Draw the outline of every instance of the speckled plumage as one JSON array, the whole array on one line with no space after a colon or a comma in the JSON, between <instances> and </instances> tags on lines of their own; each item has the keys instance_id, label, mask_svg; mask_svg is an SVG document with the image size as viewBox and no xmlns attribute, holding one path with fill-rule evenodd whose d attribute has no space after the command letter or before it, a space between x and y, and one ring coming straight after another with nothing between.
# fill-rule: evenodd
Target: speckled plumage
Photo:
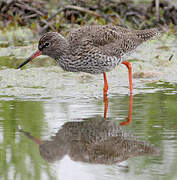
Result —
<instances>
[{"instance_id":1,"label":"speckled plumage","mask_svg":"<svg viewBox=\"0 0 177 180\"><path fill-rule=\"evenodd\" d=\"M96 25L91 26L84 26L80 28L72 30L66 39L57 32L48 32L42 36L39 42L39 50L42 51L42 54L47 55L55 59L57 62L64 70L74 72L85 72L95 74L97 74L110 71L116 66L120 64L121 61L124 56L130 54L138 46L144 42L159 34L158 30L154 28L145 30L132 30L124 28L118 26L108 25L102 26Z\"/></svg>"}]
</instances>

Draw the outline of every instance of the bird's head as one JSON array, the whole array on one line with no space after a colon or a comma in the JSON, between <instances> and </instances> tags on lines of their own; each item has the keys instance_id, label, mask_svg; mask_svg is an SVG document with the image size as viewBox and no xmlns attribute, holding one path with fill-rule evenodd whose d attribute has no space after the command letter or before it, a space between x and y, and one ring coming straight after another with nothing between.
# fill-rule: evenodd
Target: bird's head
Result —
<instances>
[{"instance_id":1,"label":"bird's head","mask_svg":"<svg viewBox=\"0 0 177 180\"><path fill-rule=\"evenodd\" d=\"M17 69L21 68L22 67L26 64L31 61L37 57L41 55L46 55L51 57L55 59L59 58L66 50L67 48L67 44L66 40L63 36L56 32L47 32L40 38L38 46L38 50L35 52L21 64L19 65Z\"/></svg>"}]
</instances>

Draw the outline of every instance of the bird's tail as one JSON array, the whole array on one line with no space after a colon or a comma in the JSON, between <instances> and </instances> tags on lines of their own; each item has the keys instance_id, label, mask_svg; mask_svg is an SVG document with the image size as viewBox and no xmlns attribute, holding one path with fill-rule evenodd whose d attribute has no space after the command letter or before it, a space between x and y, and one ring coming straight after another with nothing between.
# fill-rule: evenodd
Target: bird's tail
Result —
<instances>
[{"instance_id":1,"label":"bird's tail","mask_svg":"<svg viewBox=\"0 0 177 180\"><path fill-rule=\"evenodd\" d=\"M152 38L160 35L160 30L157 29L157 28L153 28L151 29L141 30L137 30L136 33L137 36L144 41L146 41Z\"/></svg>"}]
</instances>

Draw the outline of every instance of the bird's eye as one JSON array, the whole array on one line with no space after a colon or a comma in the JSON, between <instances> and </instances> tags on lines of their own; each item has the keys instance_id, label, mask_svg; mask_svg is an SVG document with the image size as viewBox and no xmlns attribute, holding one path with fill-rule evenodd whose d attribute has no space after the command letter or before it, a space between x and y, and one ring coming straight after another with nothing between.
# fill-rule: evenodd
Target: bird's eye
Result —
<instances>
[{"instance_id":1,"label":"bird's eye","mask_svg":"<svg viewBox=\"0 0 177 180\"><path fill-rule=\"evenodd\" d=\"M44 46L42 47L47 47L51 44L48 42L44 43Z\"/></svg>"}]
</instances>

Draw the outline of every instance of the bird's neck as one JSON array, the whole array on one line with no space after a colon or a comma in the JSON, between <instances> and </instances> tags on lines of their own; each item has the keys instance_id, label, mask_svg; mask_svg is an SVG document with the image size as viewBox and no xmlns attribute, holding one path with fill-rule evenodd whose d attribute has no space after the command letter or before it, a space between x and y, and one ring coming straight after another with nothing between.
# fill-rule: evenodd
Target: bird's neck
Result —
<instances>
[{"instance_id":1,"label":"bird's neck","mask_svg":"<svg viewBox=\"0 0 177 180\"><path fill-rule=\"evenodd\" d=\"M59 61L65 58L69 55L69 44L67 40L67 38L66 40L63 36L58 43L56 43L55 47L51 50L52 51L48 53L49 56L57 61Z\"/></svg>"},{"instance_id":2,"label":"bird's neck","mask_svg":"<svg viewBox=\"0 0 177 180\"><path fill-rule=\"evenodd\" d=\"M58 65L63 69L67 71L69 71L69 63L71 60L70 49L69 45L68 40L63 37L64 38L60 39L60 43L59 43L57 48L56 48L55 52L52 53L51 57L55 59Z\"/></svg>"}]
</instances>

